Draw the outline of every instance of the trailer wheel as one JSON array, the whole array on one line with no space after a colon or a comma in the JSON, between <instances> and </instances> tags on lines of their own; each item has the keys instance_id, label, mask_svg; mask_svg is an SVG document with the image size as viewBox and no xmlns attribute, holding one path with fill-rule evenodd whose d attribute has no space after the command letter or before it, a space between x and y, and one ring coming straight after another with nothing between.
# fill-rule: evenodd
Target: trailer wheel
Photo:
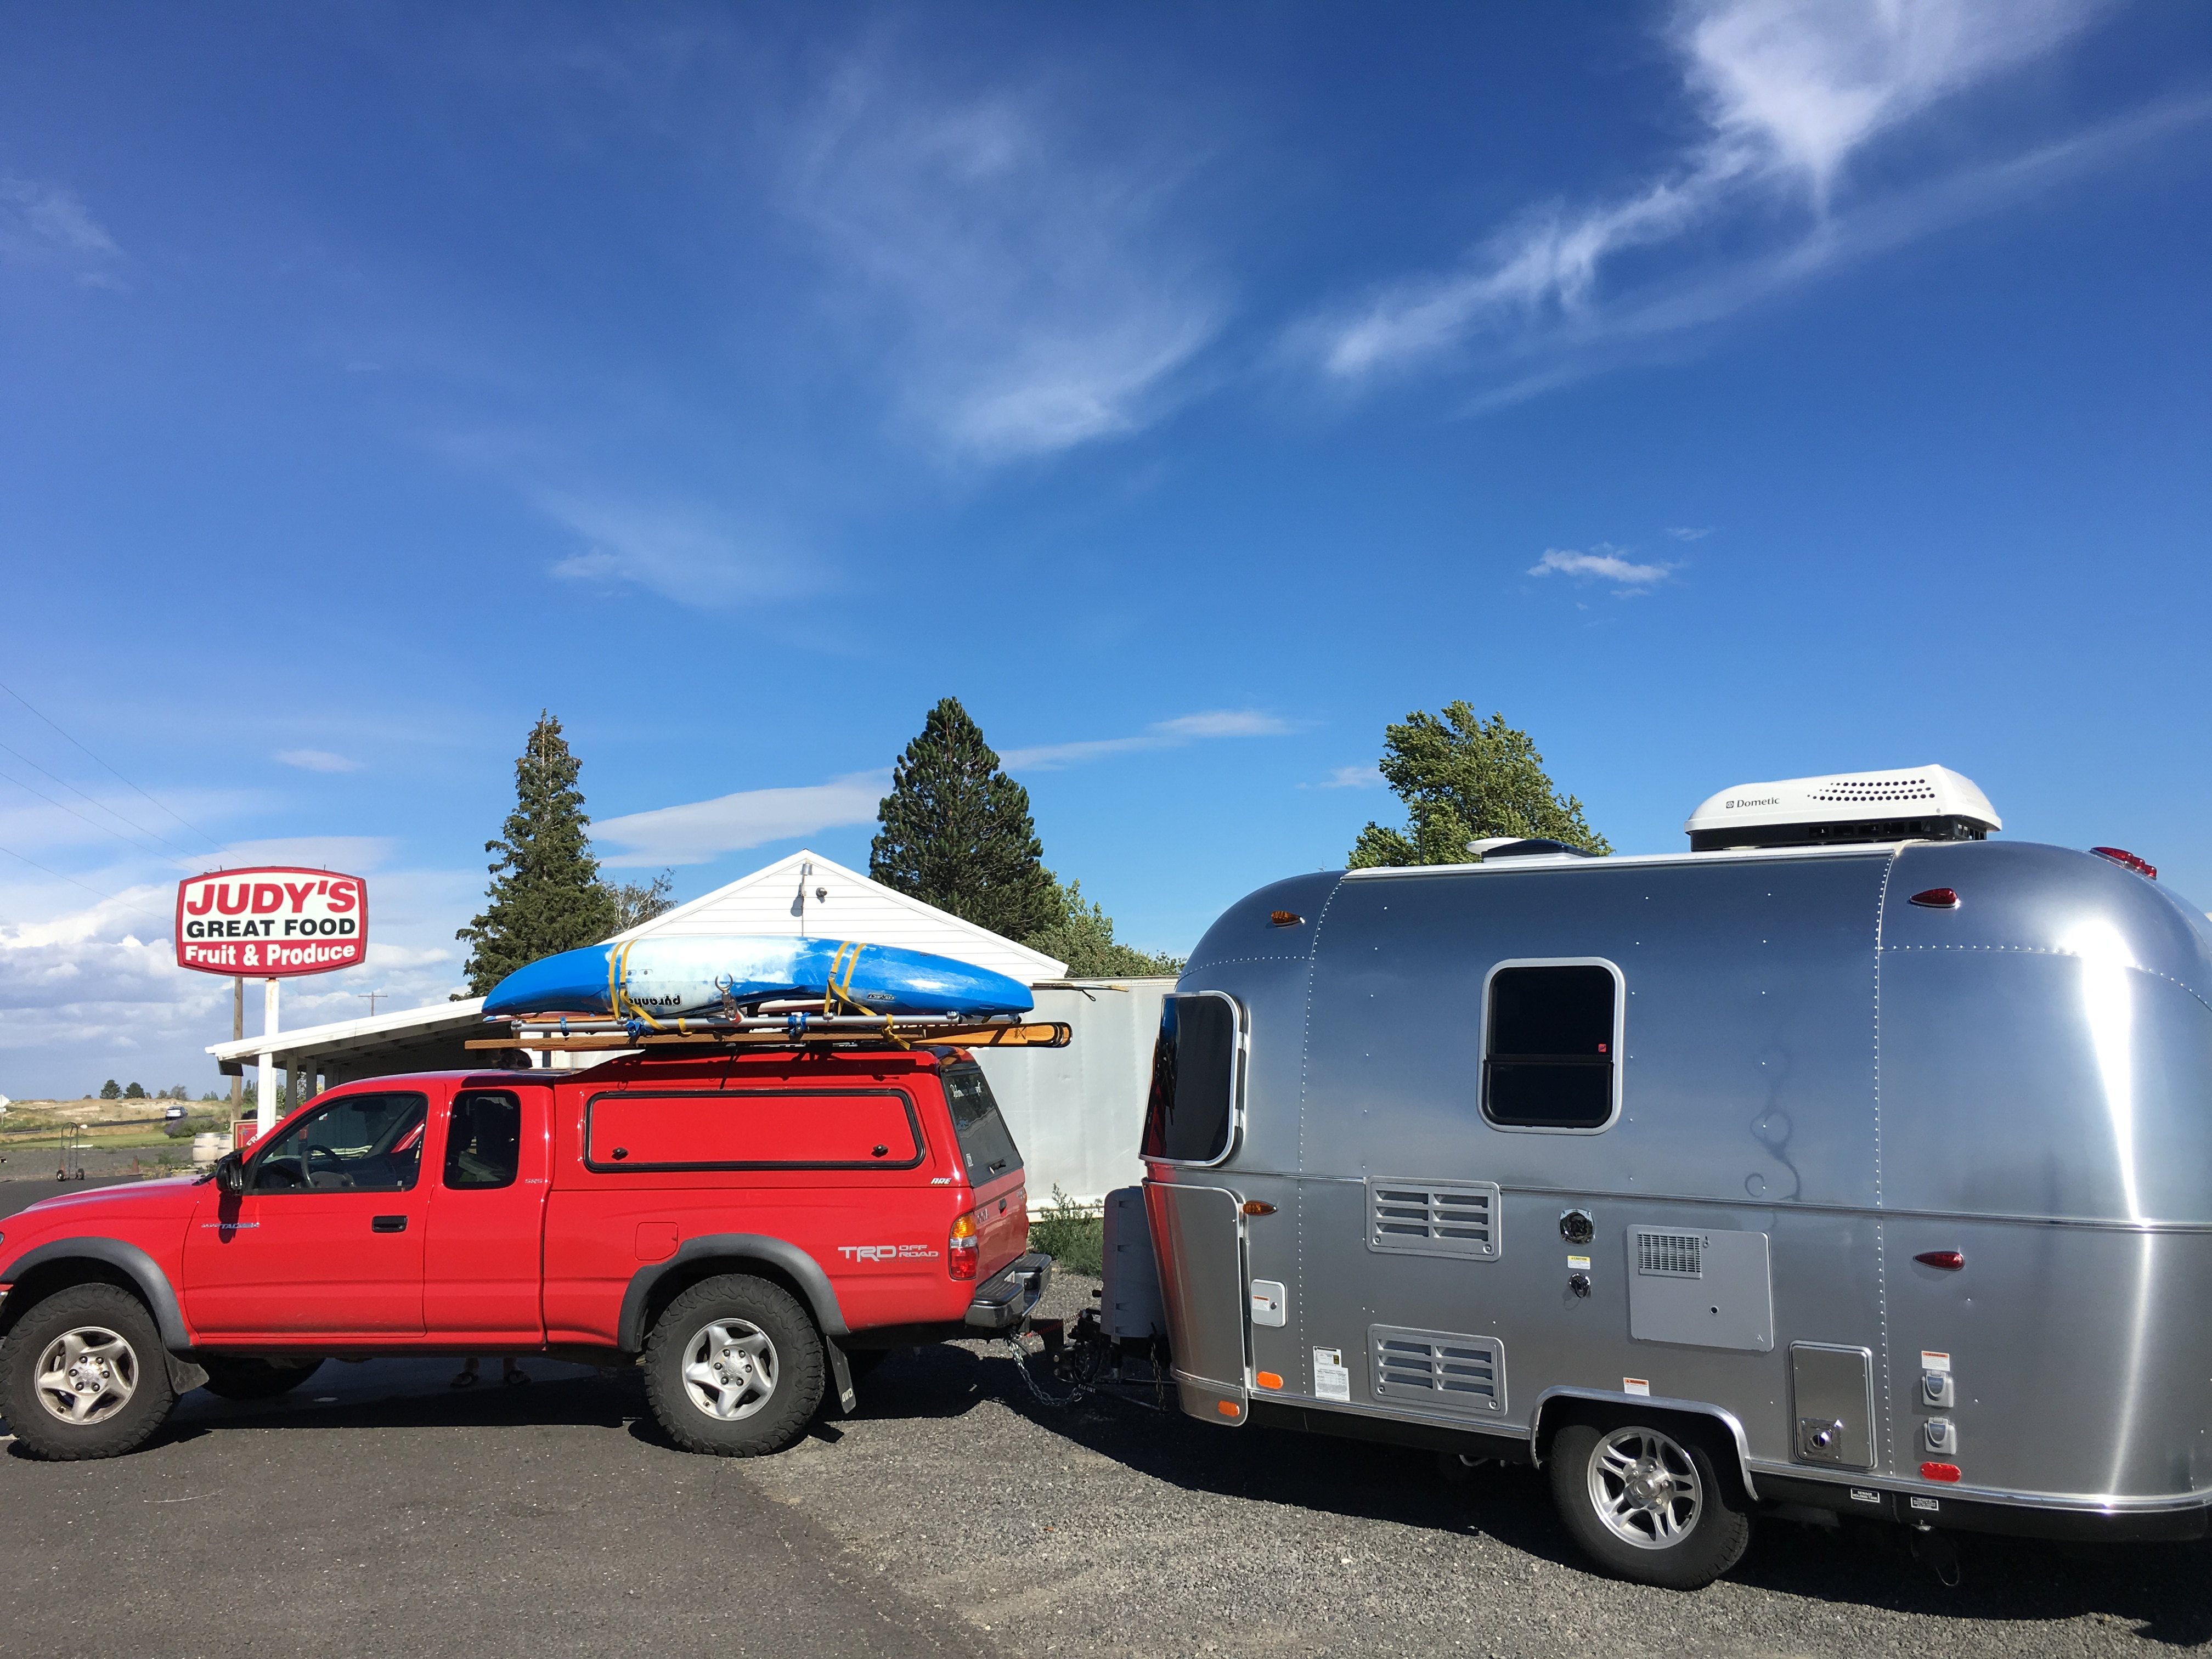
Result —
<instances>
[{"instance_id":1,"label":"trailer wheel","mask_svg":"<svg viewBox=\"0 0 2212 1659\"><path fill-rule=\"evenodd\" d=\"M0 1342L0 1407L22 1449L44 1461L73 1461L117 1456L137 1448L166 1420L175 1400L164 1351L153 1318L137 1297L113 1285L90 1282L64 1289L30 1309Z\"/></svg>"},{"instance_id":2,"label":"trailer wheel","mask_svg":"<svg viewBox=\"0 0 2212 1659\"><path fill-rule=\"evenodd\" d=\"M1613 1425L1573 1423L1561 1429L1552 1446L1549 1471L1553 1495L1565 1524L1585 1552L1609 1573L1632 1581L1675 1589L1699 1589L1739 1561L1750 1542L1751 1518L1702 1445L1679 1431L1633 1423Z\"/></svg>"},{"instance_id":3,"label":"trailer wheel","mask_svg":"<svg viewBox=\"0 0 2212 1659\"><path fill-rule=\"evenodd\" d=\"M722 1456L756 1456L782 1450L802 1436L822 1398L826 1360L823 1343L805 1309L781 1286L749 1275L729 1274L707 1279L678 1295L657 1321L647 1344L644 1367L647 1395L656 1421L685 1450Z\"/></svg>"}]
</instances>

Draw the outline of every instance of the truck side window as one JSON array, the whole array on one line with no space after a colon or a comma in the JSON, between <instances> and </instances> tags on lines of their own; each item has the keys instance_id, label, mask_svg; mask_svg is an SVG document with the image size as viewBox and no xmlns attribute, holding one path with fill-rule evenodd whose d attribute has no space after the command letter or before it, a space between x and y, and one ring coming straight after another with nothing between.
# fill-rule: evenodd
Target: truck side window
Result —
<instances>
[{"instance_id":1,"label":"truck side window","mask_svg":"<svg viewBox=\"0 0 2212 1659\"><path fill-rule=\"evenodd\" d=\"M455 1095L448 1124L443 1185L449 1188L488 1190L512 1185L518 1175L521 1133L521 1108L517 1096L507 1091L466 1091Z\"/></svg>"},{"instance_id":2,"label":"truck side window","mask_svg":"<svg viewBox=\"0 0 2212 1659\"><path fill-rule=\"evenodd\" d=\"M252 1161L251 1189L257 1194L295 1191L404 1191L415 1187L420 1166L422 1134L427 1115L427 1097L414 1091L343 1095L309 1112L266 1146Z\"/></svg>"},{"instance_id":3,"label":"truck side window","mask_svg":"<svg viewBox=\"0 0 2212 1659\"><path fill-rule=\"evenodd\" d=\"M1565 1129L1600 1129L1613 1119L1615 1098L1618 982L1612 967L1594 963L1504 966L1494 970L1488 983L1482 1086L1482 1111L1492 1123L1506 1127Z\"/></svg>"},{"instance_id":4,"label":"truck side window","mask_svg":"<svg viewBox=\"0 0 2212 1659\"><path fill-rule=\"evenodd\" d=\"M1146 1157L1198 1164L1215 1164L1227 1154L1234 1132L1240 1056L1238 1007L1231 999L1220 994L1172 994L1164 999L1140 1152Z\"/></svg>"}]
</instances>

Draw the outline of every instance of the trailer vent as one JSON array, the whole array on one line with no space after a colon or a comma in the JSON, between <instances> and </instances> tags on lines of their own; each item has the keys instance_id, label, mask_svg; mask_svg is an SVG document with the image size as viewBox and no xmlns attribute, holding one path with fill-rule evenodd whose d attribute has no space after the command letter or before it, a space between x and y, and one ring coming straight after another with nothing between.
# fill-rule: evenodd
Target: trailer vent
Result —
<instances>
[{"instance_id":1,"label":"trailer vent","mask_svg":"<svg viewBox=\"0 0 2212 1659\"><path fill-rule=\"evenodd\" d=\"M1370 1328L1372 1394L1377 1401L1470 1413L1500 1413L1505 1407L1505 1376L1502 1343L1493 1338L1375 1325Z\"/></svg>"},{"instance_id":2,"label":"trailer vent","mask_svg":"<svg viewBox=\"0 0 2212 1659\"><path fill-rule=\"evenodd\" d=\"M1497 1260L1502 1250L1498 1188L1493 1183L1449 1183L1370 1178L1367 1183L1370 1219L1368 1247L1375 1251L1488 1260Z\"/></svg>"},{"instance_id":3,"label":"trailer vent","mask_svg":"<svg viewBox=\"0 0 2212 1659\"><path fill-rule=\"evenodd\" d=\"M1638 1273L1647 1275L1690 1279L1703 1278L1703 1235L1693 1233L1638 1230L1636 1234Z\"/></svg>"}]
</instances>

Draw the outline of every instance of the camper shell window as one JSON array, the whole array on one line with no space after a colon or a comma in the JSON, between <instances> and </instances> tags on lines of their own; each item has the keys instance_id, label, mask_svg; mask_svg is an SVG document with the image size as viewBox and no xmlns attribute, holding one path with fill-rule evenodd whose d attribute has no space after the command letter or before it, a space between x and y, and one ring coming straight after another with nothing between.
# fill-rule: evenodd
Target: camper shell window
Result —
<instances>
[{"instance_id":1,"label":"camper shell window","mask_svg":"<svg viewBox=\"0 0 2212 1659\"><path fill-rule=\"evenodd\" d=\"M1492 1123L1500 1127L1589 1133L1607 1127L1617 1112L1623 995L1620 969L1602 958L1500 963L1486 983L1481 1110Z\"/></svg>"},{"instance_id":2,"label":"camper shell window","mask_svg":"<svg viewBox=\"0 0 2212 1659\"><path fill-rule=\"evenodd\" d=\"M1143 1157L1173 1163L1208 1165L1222 1162L1233 1145L1242 1083L1242 1022L1240 1006L1224 993L1206 992L1165 997L1156 1049L1141 1150Z\"/></svg>"},{"instance_id":3,"label":"camper shell window","mask_svg":"<svg viewBox=\"0 0 2212 1659\"><path fill-rule=\"evenodd\" d=\"M970 1058L940 1063L940 1073L965 1170L970 1181L979 1187L1022 1166L1022 1158L981 1066Z\"/></svg>"}]
</instances>

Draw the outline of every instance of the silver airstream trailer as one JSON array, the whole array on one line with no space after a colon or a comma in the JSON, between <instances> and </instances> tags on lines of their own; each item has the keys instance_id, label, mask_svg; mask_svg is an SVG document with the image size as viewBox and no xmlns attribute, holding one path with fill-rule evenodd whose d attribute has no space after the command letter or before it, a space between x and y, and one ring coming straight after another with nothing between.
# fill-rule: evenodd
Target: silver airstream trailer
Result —
<instances>
[{"instance_id":1,"label":"silver airstream trailer","mask_svg":"<svg viewBox=\"0 0 2212 1659\"><path fill-rule=\"evenodd\" d=\"M1227 1429L1255 1422L1544 1463L1569 1529L1603 1567L1650 1583L1698 1586L1735 1563L1760 1509L1851 1513L1936 1528L2110 1539L2187 1539L2204 1533L2212 1474L2212 929L2126 854L1987 841L1998 818L1967 780L1932 768L1747 787L1715 797L1692 819L1686 854L1591 859L1548 843L1491 845L1476 863L1305 874L1260 890L1227 911L1200 941L1164 1014L1144 1142L1146 1208L1183 1410Z\"/></svg>"}]
</instances>

